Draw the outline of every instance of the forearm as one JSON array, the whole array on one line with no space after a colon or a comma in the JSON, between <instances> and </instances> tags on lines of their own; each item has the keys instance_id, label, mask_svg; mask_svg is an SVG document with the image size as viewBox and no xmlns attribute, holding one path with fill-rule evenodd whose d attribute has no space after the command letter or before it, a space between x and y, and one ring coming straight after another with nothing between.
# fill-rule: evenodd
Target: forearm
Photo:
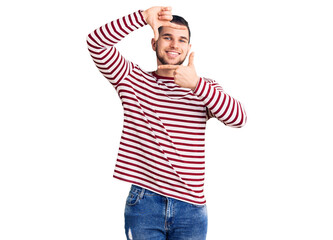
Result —
<instances>
[{"instance_id":1,"label":"forearm","mask_svg":"<svg viewBox=\"0 0 333 240\"><path fill-rule=\"evenodd\" d=\"M232 127L241 127L245 125L247 118L245 110L243 106L240 102L224 92L222 88L214 81L209 79L200 78L200 79L194 91L193 91L205 105L208 109L215 117L226 125Z\"/></svg>"},{"instance_id":2,"label":"forearm","mask_svg":"<svg viewBox=\"0 0 333 240\"><path fill-rule=\"evenodd\" d=\"M116 84L127 74L128 74L133 66L130 62L125 59L117 50L114 46L116 44L120 41L130 33L137 29L146 25L146 23L141 12L142 11L138 11L113 21L102 26L98 28L92 32L87 36L87 43L89 52L95 63L97 67L100 71L111 83Z\"/></svg>"},{"instance_id":3,"label":"forearm","mask_svg":"<svg viewBox=\"0 0 333 240\"><path fill-rule=\"evenodd\" d=\"M100 51L113 46L120 41L126 36L130 33L137 29L146 25L146 23L142 14L142 11L137 11L133 13L113 21L102 26L98 28L92 32L87 36L87 42L89 50L94 53L99 53Z\"/></svg>"}]
</instances>

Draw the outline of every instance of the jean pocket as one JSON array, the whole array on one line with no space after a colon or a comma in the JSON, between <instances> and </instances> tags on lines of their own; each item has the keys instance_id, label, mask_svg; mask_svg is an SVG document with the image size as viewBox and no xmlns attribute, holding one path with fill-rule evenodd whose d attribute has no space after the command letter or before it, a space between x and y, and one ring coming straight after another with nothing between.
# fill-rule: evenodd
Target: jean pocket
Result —
<instances>
[{"instance_id":1,"label":"jean pocket","mask_svg":"<svg viewBox=\"0 0 333 240\"><path fill-rule=\"evenodd\" d=\"M140 197L139 193L131 191L130 191L127 198L126 203L127 205L131 206L136 205L139 201Z\"/></svg>"}]
</instances>

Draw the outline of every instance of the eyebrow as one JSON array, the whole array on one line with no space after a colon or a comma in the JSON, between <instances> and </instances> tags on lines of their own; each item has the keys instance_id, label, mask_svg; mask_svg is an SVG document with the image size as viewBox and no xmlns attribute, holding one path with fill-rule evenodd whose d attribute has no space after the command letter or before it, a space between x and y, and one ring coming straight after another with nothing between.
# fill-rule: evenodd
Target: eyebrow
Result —
<instances>
[{"instance_id":1,"label":"eyebrow","mask_svg":"<svg viewBox=\"0 0 333 240\"><path fill-rule=\"evenodd\" d=\"M172 37L173 35L169 33L166 33L161 36L168 36ZM188 42L188 38L184 36L182 36L179 38L187 40Z\"/></svg>"}]
</instances>

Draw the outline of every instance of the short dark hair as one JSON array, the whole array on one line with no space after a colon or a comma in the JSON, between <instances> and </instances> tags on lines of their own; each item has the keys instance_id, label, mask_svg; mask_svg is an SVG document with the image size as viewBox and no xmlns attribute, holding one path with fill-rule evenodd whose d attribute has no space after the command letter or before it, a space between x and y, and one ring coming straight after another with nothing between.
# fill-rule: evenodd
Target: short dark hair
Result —
<instances>
[{"instance_id":1,"label":"short dark hair","mask_svg":"<svg viewBox=\"0 0 333 240\"><path fill-rule=\"evenodd\" d=\"M173 17L173 19L169 22L174 23L180 25L186 26L188 30L189 34L189 41L191 36L190 28L188 23L183 17L176 15L172 15ZM162 29L162 26L158 28L159 32L160 33Z\"/></svg>"}]
</instances>

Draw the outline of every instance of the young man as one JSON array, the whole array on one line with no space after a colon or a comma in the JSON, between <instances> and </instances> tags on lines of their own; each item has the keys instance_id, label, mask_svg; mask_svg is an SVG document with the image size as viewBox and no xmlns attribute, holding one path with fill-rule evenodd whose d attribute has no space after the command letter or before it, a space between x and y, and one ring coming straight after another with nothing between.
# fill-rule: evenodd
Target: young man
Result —
<instances>
[{"instance_id":1,"label":"young man","mask_svg":"<svg viewBox=\"0 0 333 240\"><path fill-rule=\"evenodd\" d=\"M226 125L233 127L242 127L246 121L246 115L241 103L225 93L221 87L213 80L200 77L196 74L194 63L194 54L190 53L187 67L182 65L191 48L190 39L190 30L186 21L178 16L172 16L170 7L153 7L145 11L138 11L109 23L97 29L87 36L88 48L93 59L100 72L106 77L115 88L122 102L124 110L124 125L116 165L113 177L133 184L126 202L125 215L125 230L127 239L195 239L202 240L206 238L207 226L207 213L204 194L204 171L205 167L204 150L204 138L206 122L210 117L215 117ZM114 46L119 41L133 31L149 24L154 32L154 37L151 42L153 50L156 52L158 69L153 72L146 72L137 65L125 59Z\"/></svg>"}]
</instances>

